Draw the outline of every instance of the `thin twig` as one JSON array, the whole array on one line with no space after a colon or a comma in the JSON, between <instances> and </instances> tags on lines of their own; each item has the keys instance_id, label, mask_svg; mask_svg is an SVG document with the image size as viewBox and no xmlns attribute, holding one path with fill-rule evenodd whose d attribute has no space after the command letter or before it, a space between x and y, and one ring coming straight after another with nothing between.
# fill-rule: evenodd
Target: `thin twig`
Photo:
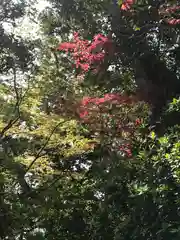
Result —
<instances>
[{"instance_id":1,"label":"thin twig","mask_svg":"<svg viewBox=\"0 0 180 240\"><path fill-rule=\"evenodd\" d=\"M20 108L20 103L21 97L20 99L19 93L17 87L17 78L15 66L13 68L13 85L16 97L16 102L14 107L14 111L12 112L16 113L17 111L17 116L14 117L16 118L9 120L9 121L6 126L2 129L0 133L0 137L2 138L6 131L7 131L19 120L20 116L20 111L19 106Z\"/></svg>"},{"instance_id":2,"label":"thin twig","mask_svg":"<svg viewBox=\"0 0 180 240\"><path fill-rule=\"evenodd\" d=\"M44 144L38 152L33 161L31 162L26 171L25 174L29 171L38 158L41 157L41 154L43 150L44 150L51 138L55 131L59 126L65 122L65 121L61 122L60 122L54 127L49 136Z\"/></svg>"},{"instance_id":3,"label":"thin twig","mask_svg":"<svg viewBox=\"0 0 180 240\"><path fill-rule=\"evenodd\" d=\"M20 118L20 106L27 93L29 89L29 85L28 87L24 94L20 96L18 91L17 84L17 76L15 66L13 68L13 81L14 89L16 97L16 103L15 103L13 112L16 113L17 111L17 116L14 118L9 120L9 121L5 127L1 130L0 134L0 138L2 138L4 136L5 132L9 130ZM33 70L31 74L30 75L35 71Z\"/></svg>"}]
</instances>

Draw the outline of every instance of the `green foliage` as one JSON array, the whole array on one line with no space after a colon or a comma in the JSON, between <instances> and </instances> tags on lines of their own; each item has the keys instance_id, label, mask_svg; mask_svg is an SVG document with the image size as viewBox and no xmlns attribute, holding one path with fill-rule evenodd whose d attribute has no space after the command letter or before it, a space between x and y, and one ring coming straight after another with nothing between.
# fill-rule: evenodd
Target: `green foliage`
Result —
<instances>
[{"instance_id":1,"label":"green foliage","mask_svg":"<svg viewBox=\"0 0 180 240\"><path fill-rule=\"evenodd\" d=\"M134 11L122 13L119 7L123 2L118 0L117 7L109 1L92 1L72 0L60 1L52 0L50 6L40 14L41 27L44 32L38 42L31 42L2 31L0 60L2 81L0 83L0 239L37 240L72 240L76 239L103 240L145 239L150 240L177 240L180 236L180 171L179 84L179 58L177 37L180 29L160 24L151 11L154 7L148 8L147 1L141 1L134 5ZM73 68L71 58L56 51L60 40L67 41L74 30L80 32L85 39L91 40L94 34L102 33L108 35L111 29L114 50L114 54L107 62L108 68L102 72L81 74ZM82 121L79 115L80 103L83 97L101 97L108 93L116 93L133 97L137 101L132 105L105 104L103 113L97 112L92 123ZM18 18L23 16L31 2L19 1L2 1L2 23L9 19L14 25ZM128 127L137 122L133 131L118 132L115 124L116 120L126 121ZM123 155L120 146L127 142L131 148L131 157ZM109 114L108 129L101 129ZM92 112L99 107L91 105ZM33 55L35 45L38 55ZM39 61L35 67L34 59ZM155 1L148 1L150 6Z\"/></svg>"}]
</instances>

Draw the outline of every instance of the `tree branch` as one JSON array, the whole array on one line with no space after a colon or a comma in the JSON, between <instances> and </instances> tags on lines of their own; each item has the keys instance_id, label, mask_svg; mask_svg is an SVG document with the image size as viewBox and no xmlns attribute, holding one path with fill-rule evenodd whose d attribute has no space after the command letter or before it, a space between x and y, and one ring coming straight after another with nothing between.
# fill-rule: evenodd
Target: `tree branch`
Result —
<instances>
[{"instance_id":1,"label":"tree branch","mask_svg":"<svg viewBox=\"0 0 180 240\"><path fill-rule=\"evenodd\" d=\"M61 122L60 122L54 127L49 136L44 144L38 152L34 159L28 167L25 173L26 174L32 167L38 158L41 157L41 154L43 150L44 150L51 138L54 133L59 126L65 122L65 121Z\"/></svg>"}]
</instances>

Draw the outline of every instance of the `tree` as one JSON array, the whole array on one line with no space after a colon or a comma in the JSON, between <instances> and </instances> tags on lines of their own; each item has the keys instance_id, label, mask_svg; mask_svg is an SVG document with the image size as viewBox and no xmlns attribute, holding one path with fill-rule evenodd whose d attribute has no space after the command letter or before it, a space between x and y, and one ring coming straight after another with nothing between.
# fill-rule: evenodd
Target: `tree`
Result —
<instances>
[{"instance_id":1,"label":"tree","mask_svg":"<svg viewBox=\"0 0 180 240\"><path fill-rule=\"evenodd\" d=\"M0 117L1 139L0 185L1 189L0 206L1 210L0 239L44 239L49 240L68 239L179 239L179 180L179 123L177 117L179 113L179 84L178 33L179 29L178 13L179 5L168 7L168 2L156 1L95 1L50 1L51 5L41 13L40 19L44 36L35 42L22 40L23 46L26 46L29 55L32 44L38 48L37 55L26 59L26 66L19 63L19 48L12 58L14 62L10 66L6 61L3 74L8 72L12 82L2 82L0 86L1 96L1 113ZM19 75L23 71L28 78L23 82ZM39 59L38 65L31 64L34 57ZM10 49L3 44L3 49ZM2 59L6 59L2 52Z\"/></svg>"}]
</instances>

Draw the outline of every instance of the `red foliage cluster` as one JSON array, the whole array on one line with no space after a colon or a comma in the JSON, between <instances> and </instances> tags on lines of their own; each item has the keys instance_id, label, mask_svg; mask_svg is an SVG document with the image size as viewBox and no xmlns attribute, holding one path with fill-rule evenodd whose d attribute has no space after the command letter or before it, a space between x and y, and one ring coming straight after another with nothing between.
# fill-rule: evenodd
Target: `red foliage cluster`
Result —
<instances>
[{"instance_id":1,"label":"red foliage cluster","mask_svg":"<svg viewBox=\"0 0 180 240\"><path fill-rule=\"evenodd\" d=\"M164 15L169 14L173 14L177 12L178 11L180 11L180 6L173 6L171 7L167 7L167 8L163 10L161 9L159 10L159 14L163 16ZM135 0L125 0L121 6L121 10L125 11L129 11L132 7L132 5L137 1ZM180 23L180 19L178 18L166 18L164 19L167 24L172 25L179 25Z\"/></svg>"},{"instance_id":2,"label":"red foliage cluster","mask_svg":"<svg viewBox=\"0 0 180 240\"><path fill-rule=\"evenodd\" d=\"M121 10L128 11L126 10L130 10L132 4L133 5L135 2L135 0L125 0L121 6Z\"/></svg>"},{"instance_id":3,"label":"red foliage cluster","mask_svg":"<svg viewBox=\"0 0 180 240\"><path fill-rule=\"evenodd\" d=\"M169 25L179 25L180 23L180 19L178 19L172 18L174 19L170 19L166 21Z\"/></svg>"},{"instance_id":4,"label":"red foliage cluster","mask_svg":"<svg viewBox=\"0 0 180 240\"><path fill-rule=\"evenodd\" d=\"M127 96L121 96L117 94L113 93L107 93L109 94L105 94L104 97L100 98L86 97L83 98L81 103L83 107L84 106L85 106L90 103L93 103L97 105L103 103L110 101L112 102L113 101L124 103L126 102L127 104L130 100L131 99Z\"/></svg>"},{"instance_id":5,"label":"red foliage cluster","mask_svg":"<svg viewBox=\"0 0 180 240\"><path fill-rule=\"evenodd\" d=\"M129 137L125 136L125 141L128 142L132 138L135 131L142 123L142 120L138 118L135 121L127 119L127 114L122 114L120 109L126 106L130 111L130 107L137 101L134 97L120 95L115 93L109 93L100 98L98 97L84 97L80 103L79 115L82 121L87 124L92 131L103 133L103 135L109 136L112 140L113 148L121 152L125 156L129 158L132 157L132 152L130 144L126 143L127 144L121 144L112 139L115 137L123 139L123 132L128 134Z\"/></svg>"},{"instance_id":6,"label":"red foliage cluster","mask_svg":"<svg viewBox=\"0 0 180 240\"><path fill-rule=\"evenodd\" d=\"M126 157L131 158L132 156L132 152L131 145L128 143L124 144L122 144L119 148L120 151L124 154L125 154Z\"/></svg>"},{"instance_id":7,"label":"red foliage cluster","mask_svg":"<svg viewBox=\"0 0 180 240\"><path fill-rule=\"evenodd\" d=\"M166 8L162 13L160 10L160 14L164 13L164 15L169 14L175 14L180 11L180 6L174 6ZM180 24L180 19L176 18L167 18L169 19L165 19L166 23L170 25L175 25L173 26L178 25Z\"/></svg>"},{"instance_id":8,"label":"red foliage cluster","mask_svg":"<svg viewBox=\"0 0 180 240\"><path fill-rule=\"evenodd\" d=\"M166 9L165 8L165 12L170 13L175 13L175 12L180 10L180 6L172 6L174 7L170 7Z\"/></svg>"},{"instance_id":9,"label":"red foliage cluster","mask_svg":"<svg viewBox=\"0 0 180 240\"><path fill-rule=\"evenodd\" d=\"M89 113L88 110L92 110L91 106L95 106L97 107L103 104L103 103L120 104L130 104L136 100L128 96L123 96L113 93L108 93L110 94L105 94L104 97L101 98L97 97L84 97L81 102L80 105L80 118L82 118L86 117L86 119ZM93 107L94 111L96 111L96 108L94 108ZM92 105L90 106L90 103Z\"/></svg>"},{"instance_id":10,"label":"red foliage cluster","mask_svg":"<svg viewBox=\"0 0 180 240\"><path fill-rule=\"evenodd\" d=\"M90 43L89 41L80 39L79 35L78 33L74 33L74 37L73 42L70 43L66 42L60 44L58 48L58 50L62 50L67 52L71 52L71 53L76 65L76 68L79 68L85 72L87 72L90 68L97 69L98 67L103 61L107 52L111 51L112 42L109 38L101 34L95 35L92 41Z\"/></svg>"},{"instance_id":11,"label":"red foliage cluster","mask_svg":"<svg viewBox=\"0 0 180 240\"><path fill-rule=\"evenodd\" d=\"M142 121L141 119L137 118L135 122L136 127L137 126L141 125Z\"/></svg>"}]
</instances>

